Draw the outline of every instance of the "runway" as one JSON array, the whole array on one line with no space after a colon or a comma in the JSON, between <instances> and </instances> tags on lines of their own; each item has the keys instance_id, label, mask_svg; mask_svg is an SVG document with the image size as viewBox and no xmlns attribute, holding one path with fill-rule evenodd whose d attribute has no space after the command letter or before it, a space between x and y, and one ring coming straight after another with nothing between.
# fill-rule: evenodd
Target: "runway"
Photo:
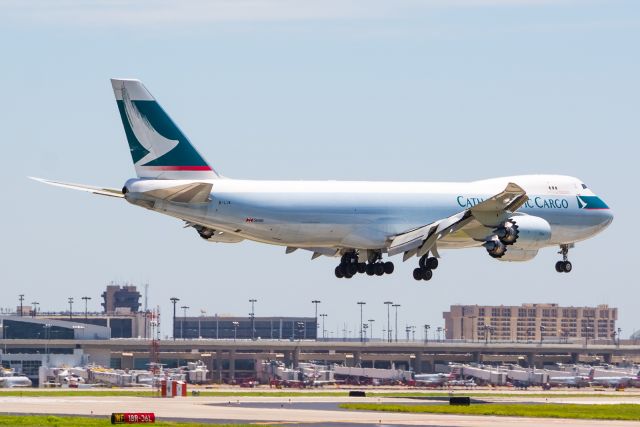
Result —
<instances>
[{"instance_id":1,"label":"runway","mask_svg":"<svg viewBox=\"0 0 640 427\"><path fill-rule=\"evenodd\" d=\"M240 422L261 424L290 425L337 426L341 427L367 425L382 426L395 426L418 425L440 427L531 426L559 426L588 427L605 425L612 426L640 426L640 422L617 421L549 419L458 415L389 413L345 410L338 407L340 403L351 402L424 404L425 402L408 399L370 397L362 398L338 397L240 397L236 398L222 397L193 397L166 399L152 397L76 396L56 396L53 392L51 396L39 397L24 396L20 397L0 396L0 407L5 408L6 413L19 414L48 414L63 415L108 416L113 412L154 412L159 420L185 420L216 424L221 423ZM603 404L612 403L638 403L638 397L623 397L619 398L590 398L566 399L567 403ZM524 399L519 397L495 399L503 401L547 402L551 399L528 397ZM554 403L565 402L565 399L552 399Z\"/></svg>"}]
</instances>

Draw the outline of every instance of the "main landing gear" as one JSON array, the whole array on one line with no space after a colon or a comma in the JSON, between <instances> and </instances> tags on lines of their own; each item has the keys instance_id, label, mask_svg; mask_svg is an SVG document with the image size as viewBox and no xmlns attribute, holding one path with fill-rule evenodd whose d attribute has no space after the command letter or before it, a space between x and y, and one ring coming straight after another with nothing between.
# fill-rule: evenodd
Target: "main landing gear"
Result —
<instances>
[{"instance_id":1,"label":"main landing gear","mask_svg":"<svg viewBox=\"0 0 640 427\"><path fill-rule=\"evenodd\" d=\"M437 269L439 263L437 258L433 257L428 257L428 254L421 257L419 261L419 267L413 270L413 278L418 281L423 280L427 281L431 280L433 274L433 270Z\"/></svg>"},{"instance_id":2,"label":"main landing gear","mask_svg":"<svg viewBox=\"0 0 640 427\"><path fill-rule=\"evenodd\" d=\"M354 252L343 254L340 264L335 269L335 276L338 278L351 278L357 274L363 274L381 276L385 274L392 274L394 270L394 264L391 262L382 262L379 256L371 260L370 258L369 263L359 262L358 255Z\"/></svg>"},{"instance_id":3,"label":"main landing gear","mask_svg":"<svg viewBox=\"0 0 640 427\"><path fill-rule=\"evenodd\" d=\"M556 263L555 268L558 273L570 273L572 270L572 263L568 259L568 253L571 246L567 244L562 244L564 245L560 245L561 251L557 252L563 256L563 260Z\"/></svg>"}]
</instances>

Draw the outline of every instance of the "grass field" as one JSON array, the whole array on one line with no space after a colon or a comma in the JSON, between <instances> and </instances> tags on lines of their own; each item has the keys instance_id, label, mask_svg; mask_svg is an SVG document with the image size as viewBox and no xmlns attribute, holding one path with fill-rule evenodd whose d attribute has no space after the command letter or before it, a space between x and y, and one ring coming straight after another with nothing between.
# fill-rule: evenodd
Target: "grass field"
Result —
<instances>
[{"instance_id":1,"label":"grass field","mask_svg":"<svg viewBox=\"0 0 640 427\"><path fill-rule=\"evenodd\" d=\"M341 404L340 407L346 409L391 412L479 415L507 416L520 417L547 418L590 419L613 420L631 420L636 421L640 420L640 404L592 405L564 404L541 404L537 405L527 404L488 404L465 406L435 405L410 405L353 403L354 404Z\"/></svg>"},{"instance_id":2,"label":"grass field","mask_svg":"<svg viewBox=\"0 0 640 427\"><path fill-rule=\"evenodd\" d=\"M50 427L76 427L74 426L88 427L111 426L110 420L106 417L102 418L70 417L48 416L36 416L28 415L22 416L0 415L0 426L23 427ZM204 426L211 427L211 424L189 423L182 423L157 421L151 425L158 426L190 426ZM215 427L248 427L251 425L245 424L216 424Z\"/></svg>"}]
</instances>

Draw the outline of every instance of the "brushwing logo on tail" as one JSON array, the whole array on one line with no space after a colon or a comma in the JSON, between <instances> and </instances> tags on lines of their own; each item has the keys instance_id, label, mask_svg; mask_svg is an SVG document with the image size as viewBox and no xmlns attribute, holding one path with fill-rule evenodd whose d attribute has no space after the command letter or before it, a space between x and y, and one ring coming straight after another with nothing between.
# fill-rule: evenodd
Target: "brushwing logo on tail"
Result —
<instances>
[{"instance_id":1,"label":"brushwing logo on tail","mask_svg":"<svg viewBox=\"0 0 640 427\"><path fill-rule=\"evenodd\" d=\"M158 133L146 117L142 115L136 106L131 100L126 88L122 87L122 93L123 103L126 116L132 131L137 140L147 152L145 156L135 162L135 166L143 166L163 156L171 151L179 144L179 140L171 140Z\"/></svg>"}]
</instances>

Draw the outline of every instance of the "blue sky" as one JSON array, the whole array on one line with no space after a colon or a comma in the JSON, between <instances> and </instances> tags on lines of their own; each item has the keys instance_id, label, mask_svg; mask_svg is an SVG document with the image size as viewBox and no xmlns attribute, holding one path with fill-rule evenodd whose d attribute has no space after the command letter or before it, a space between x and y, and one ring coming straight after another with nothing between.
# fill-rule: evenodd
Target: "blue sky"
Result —
<instances>
[{"instance_id":1,"label":"blue sky","mask_svg":"<svg viewBox=\"0 0 640 427\"><path fill-rule=\"evenodd\" d=\"M99 296L108 281L150 283L150 303L161 306L165 333L169 330L169 296L178 296L193 312L248 314L250 298L257 298L256 315L312 315L312 298L323 300L319 311L327 313L327 329L358 329L358 300L366 300L365 317L376 319L376 336L381 333L385 299L400 303L399 324L442 326L442 312L454 303L507 304L550 302L571 305L608 304L619 307L623 336L640 327L634 245L638 204L633 188L637 180L640 100L640 5L637 1L505 0L346 1L268 0L153 2L0 1L0 36L4 103L0 104L4 144L1 281L4 297L0 306L13 308L20 292L44 309L64 310L67 297L93 296L92 307L98 310ZM25 179L31 175L119 188L134 173L108 78L139 77L217 170L229 177L267 179L467 180L526 173L560 173L581 177L615 209L616 219L610 230L572 250L573 274L561 276L554 272L555 250L545 250L530 264L496 263L481 250L445 252L433 281L418 283L411 278L412 263L397 262L393 276L339 280L333 278L334 259L309 260L307 252L284 255L284 249L246 242L236 245L208 244L179 222L111 199L48 187Z\"/></svg>"}]
</instances>

